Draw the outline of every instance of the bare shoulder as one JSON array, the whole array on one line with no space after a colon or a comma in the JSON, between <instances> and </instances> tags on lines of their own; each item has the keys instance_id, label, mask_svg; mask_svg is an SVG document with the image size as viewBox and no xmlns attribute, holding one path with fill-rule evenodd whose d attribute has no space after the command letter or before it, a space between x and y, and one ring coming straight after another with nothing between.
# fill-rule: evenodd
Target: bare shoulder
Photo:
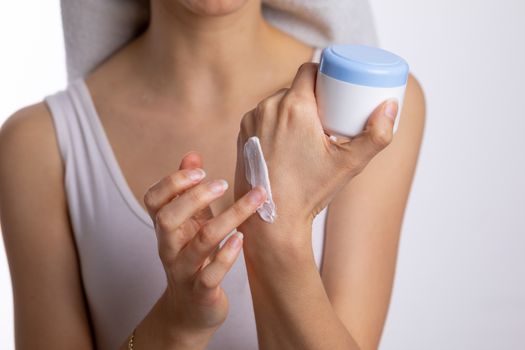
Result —
<instances>
[{"instance_id":1,"label":"bare shoulder","mask_svg":"<svg viewBox=\"0 0 525 350\"><path fill-rule=\"evenodd\" d=\"M9 229L14 219L32 211L38 212L34 217L39 217L43 208L46 212L52 208L63 208L64 189L63 184L63 168L54 130L53 120L45 102L41 102L21 109L10 116L0 129L0 218L2 222L4 238L20 228ZM42 220L47 221L49 217L42 217ZM24 231L24 235L29 235L29 231Z\"/></svg>"},{"instance_id":2,"label":"bare shoulder","mask_svg":"<svg viewBox=\"0 0 525 350\"><path fill-rule=\"evenodd\" d=\"M7 181L16 181L28 171L38 171L41 176L56 174L61 173L61 161L56 140L52 118L45 102L41 102L21 109L8 118L5 123L1 126L0 133L0 186Z\"/></svg>"},{"instance_id":3,"label":"bare shoulder","mask_svg":"<svg viewBox=\"0 0 525 350\"><path fill-rule=\"evenodd\" d=\"M410 73L407 84L404 104L402 112L402 119L409 119L406 124L413 124L409 126L412 129L418 129L422 132L424 128L426 115L426 102L423 88L417 79Z\"/></svg>"},{"instance_id":4,"label":"bare shoulder","mask_svg":"<svg viewBox=\"0 0 525 350\"><path fill-rule=\"evenodd\" d=\"M0 212L5 235L12 231L4 229L10 225L12 218L18 216L22 210L34 209L39 206L40 199L44 198L48 206L58 201L63 193L62 178L62 164L56 140L53 123L50 112L44 101L21 109L10 116L0 129ZM24 208L19 207L23 203Z\"/></svg>"},{"instance_id":5,"label":"bare shoulder","mask_svg":"<svg viewBox=\"0 0 525 350\"><path fill-rule=\"evenodd\" d=\"M17 348L35 348L42 338L59 348L92 349L87 314L84 303L77 256L69 221L63 177L63 168L51 115L46 103L42 102L17 111L0 128L0 218L13 289Z\"/></svg>"}]
</instances>

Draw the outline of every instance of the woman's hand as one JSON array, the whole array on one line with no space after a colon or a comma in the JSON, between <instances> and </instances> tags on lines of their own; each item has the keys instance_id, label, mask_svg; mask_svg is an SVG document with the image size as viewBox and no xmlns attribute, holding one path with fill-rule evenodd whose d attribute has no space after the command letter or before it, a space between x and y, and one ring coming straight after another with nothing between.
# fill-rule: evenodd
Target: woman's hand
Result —
<instances>
[{"instance_id":1,"label":"woman's hand","mask_svg":"<svg viewBox=\"0 0 525 350\"><path fill-rule=\"evenodd\" d=\"M394 120L397 110L397 102L389 101L378 107L370 117L364 131L359 135L348 141L342 142L332 142L323 130L318 114L314 90L317 68L317 64L305 63L300 68L290 89L284 89L265 99L243 117L238 138L237 163L235 182L235 197L238 198L249 190L249 185L246 180L243 157L243 146L248 138L255 135L259 137L269 172L271 186L277 213L276 221L272 224L266 224L255 215L240 227L249 237L251 231L258 231L253 235L264 237L264 232L270 230L272 239L286 237L285 242L292 240L292 233L303 229L309 231L314 217L325 207L340 188L360 172L373 157L392 141Z\"/></svg>"},{"instance_id":2,"label":"woman's hand","mask_svg":"<svg viewBox=\"0 0 525 350\"><path fill-rule=\"evenodd\" d=\"M219 243L242 222L252 215L265 198L264 189L258 188L238 199L228 210L213 218L209 205L224 194L228 185L225 180L203 181L205 175L200 158L196 153L189 153L182 161L180 170L164 178L149 189L145 195L144 200L149 213L154 221L158 241L159 255L166 271L168 286L160 301L165 317L164 323L173 338L187 340L181 343L192 344L195 348L204 347L212 334L225 320L228 310L227 298L220 284L238 256L242 246L242 234L238 233L231 235L219 250ZM135 341L140 341L138 334Z\"/></svg>"}]
</instances>

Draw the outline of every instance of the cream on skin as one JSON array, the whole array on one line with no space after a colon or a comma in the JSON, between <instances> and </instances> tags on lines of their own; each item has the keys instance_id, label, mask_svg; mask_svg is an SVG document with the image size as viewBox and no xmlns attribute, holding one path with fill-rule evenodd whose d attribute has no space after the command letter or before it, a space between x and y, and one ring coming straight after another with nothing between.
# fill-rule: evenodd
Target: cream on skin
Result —
<instances>
[{"instance_id":1,"label":"cream on skin","mask_svg":"<svg viewBox=\"0 0 525 350\"><path fill-rule=\"evenodd\" d=\"M327 203L327 199L361 170L370 159L389 143L397 106L388 104L378 109L369 131L353 144L352 152L343 145L338 154L351 153L358 156L350 161L356 166L350 171L333 172L337 169L349 169L344 166L350 159L329 157L325 154L314 154L327 162L325 168L309 161L312 150L304 147L306 129L301 130L302 124L292 131L281 133L288 141L273 140L272 144L302 145L295 150L294 159L304 160L298 168L290 168L280 171L295 179L323 168L324 175L299 184L303 193L316 193L320 185L319 180L324 176L322 193L307 199L279 185L279 181L271 178L272 187L276 184L276 193L288 197L294 205L275 199L280 214L270 230L256 215L240 225L240 231L245 234L244 247L249 280L252 291L260 348L265 349L357 349L358 345L334 309L328 297L313 258L310 239L312 218ZM153 70L150 80L162 83L162 92L176 95L190 103L231 97L241 93L252 82L257 70L248 57L266 55L269 59L280 39L262 21L259 1L224 2L225 8L205 2L172 2L160 0L152 3L152 24L142 43L143 53L152 56L144 59L162 66L164 70ZM283 110L286 116L273 112L273 120L287 118L291 110L297 110L293 105L311 104L315 100L313 85L315 69L301 71L295 84L296 100ZM203 348L218 325L199 331L196 327L187 333L172 322L170 326L175 339L186 339L178 345L192 344L192 348ZM139 327L136 342L144 346L155 339L158 329L166 329L166 324L160 327L162 316L154 310ZM241 198L249 189L240 190L247 181L237 174L235 181L236 198ZM182 89L175 82L186 78L195 81L194 88L191 80ZM278 164L299 165L290 159ZM274 96L277 105L285 96ZM317 136L325 137L318 125ZM310 120L318 120L317 115L309 114ZM272 165L274 159L270 157L266 160ZM218 11L217 15L210 15L212 11ZM238 57L247 57L239 62Z\"/></svg>"},{"instance_id":2,"label":"cream on skin","mask_svg":"<svg viewBox=\"0 0 525 350\"><path fill-rule=\"evenodd\" d=\"M266 75L265 71L272 70L271 64L279 64L275 59L275 48L287 44L282 34L269 27L262 18L258 1L159 1L152 1L151 23L148 30L132 47L129 61L140 66L136 72L137 78L146 82L148 88L161 96L175 96L186 104L206 109L208 105L221 104L223 100L237 99L246 94L246 88L255 80L263 82ZM133 341L135 348L152 348L203 349L215 331L226 317L227 307L226 297L219 284L239 254L239 234L228 239L231 244L224 244L222 255L228 266L219 270L213 267L216 285L204 294L197 288L176 291L169 287L151 311L137 327ZM265 190L258 186L216 218L206 217L212 222L208 227L217 227L215 237L216 243L254 212L265 201ZM180 168L202 167L202 159L195 153L192 160L184 159ZM167 211L166 207L152 207L145 201L153 220L158 220L158 211ZM180 216L181 206L189 214L192 208L190 203L181 203L178 210L172 210L174 217ZM177 249L161 242L160 249L162 255ZM181 285L180 276L168 274L168 284L174 279L173 286ZM185 187L187 192L194 191L202 194L201 184L197 182L192 188ZM167 189L150 189L148 193L170 192L171 197L178 195ZM224 190L204 200L208 204L224 194ZM198 297L189 297L189 293L192 289L197 292ZM193 218L180 217L177 221L181 223ZM186 246L191 248L198 239L194 238ZM191 232L185 236L199 236L201 232ZM182 256L177 259L181 265L187 264ZM166 228L165 232L157 232L161 238L170 230ZM165 262L167 272L175 270ZM193 208L197 217L202 208ZM187 300L202 300L197 305ZM184 195L172 202L184 201ZM304 58L312 56L309 48ZM181 174L175 173L171 177L180 178ZM122 344L122 349L127 349L127 341ZM152 202L160 201L153 196ZM179 254L184 255L185 248ZM265 62L265 66L257 66Z\"/></svg>"}]
</instances>

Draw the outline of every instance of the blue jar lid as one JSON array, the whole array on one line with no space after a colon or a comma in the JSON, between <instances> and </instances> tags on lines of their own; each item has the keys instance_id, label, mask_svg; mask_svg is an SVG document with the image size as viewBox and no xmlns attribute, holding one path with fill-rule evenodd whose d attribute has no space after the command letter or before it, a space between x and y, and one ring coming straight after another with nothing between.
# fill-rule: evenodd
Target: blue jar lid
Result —
<instances>
[{"instance_id":1,"label":"blue jar lid","mask_svg":"<svg viewBox=\"0 0 525 350\"><path fill-rule=\"evenodd\" d=\"M333 78L354 84L376 87L395 87L405 85L408 78L409 67L406 61L402 58L390 52L379 48L360 45L333 45L323 49L322 55L320 60L319 71Z\"/></svg>"}]
</instances>

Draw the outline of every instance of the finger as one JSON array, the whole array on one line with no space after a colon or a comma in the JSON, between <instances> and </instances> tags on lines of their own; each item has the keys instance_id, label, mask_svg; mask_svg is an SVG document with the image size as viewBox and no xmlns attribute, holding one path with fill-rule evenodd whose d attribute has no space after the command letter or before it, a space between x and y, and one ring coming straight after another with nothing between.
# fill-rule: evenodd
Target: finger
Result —
<instances>
[{"instance_id":1,"label":"finger","mask_svg":"<svg viewBox=\"0 0 525 350\"><path fill-rule=\"evenodd\" d=\"M219 246L221 245L217 245L217 246L211 254L207 257L202 265L202 269L203 268L209 264L215 257L216 255L219 251L221 247Z\"/></svg>"},{"instance_id":2,"label":"finger","mask_svg":"<svg viewBox=\"0 0 525 350\"><path fill-rule=\"evenodd\" d=\"M315 85L318 65L317 63L307 62L309 63L304 63L300 66L291 86L290 91L292 91L299 96L306 97L314 97Z\"/></svg>"},{"instance_id":3,"label":"finger","mask_svg":"<svg viewBox=\"0 0 525 350\"><path fill-rule=\"evenodd\" d=\"M158 182L148 189L148 190L144 196L144 202L147 210L152 219L155 219L156 215L160 209L178 195L199 183L206 175L203 169L199 168L193 169L183 169L164 177Z\"/></svg>"},{"instance_id":4,"label":"finger","mask_svg":"<svg viewBox=\"0 0 525 350\"><path fill-rule=\"evenodd\" d=\"M190 151L183 156L179 169L180 170L184 169L203 168L203 163L202 158L198 152L194 151Z\"/></svg>"},{"instance_id":5,"label":"finger","mask_svg":"<svg viewBox=\"0 0 525 350\"><path fill-rule=\"evenodd\" d=\"M209 256L207 257L206 258L204 262L201 266L201 269L208 265L215 257L220 250L221 249L221 245L224 245L226 240L226 239L223 239L215 248ZM231 235L238 231L235 228L234 230L226 235L227 239L230 234Z\"/></svg>"},{"instance_id":6,"label":"finger","mask_svg":"<svg viewBox=\"0 0 525 350\"><path fill-rule=\"evenodd\" d=\"M190 151L184 155L180 165L180 169L184 169L203 168L203 162L202 158L198 152L194 151ZM213 217L213 214L210 207L208 206L201 211L195 214L194 217L197 222L199 226L205 222Z\"/></svg>"},{"instance_id":7,"label":"finger","mask_svg":"<svg viewBox=\"0 0 525 350\"><path fill-rule=\"evenodd\" d=\"M183 193L178 197L161 208L157 213L155 222L160 231L168 233L171 232L180 226L197 212L203 209L216 199L223 195L228 187L228 183L224 180L216 180L199 184Z\"/></svg>"},{"instance_id":8,"label":"finger","mask_svg":"<svg viewBox=\"0 0 525 350\"><path fill-rule=\"evenodd\" d=\"M193 238L200 228L201 224L193 220L189 220L195 213L201 211L213 201L223 195L228 186L225 180L216 180L209 182L200 184L182 194L177 198L173 200L159 210L155 219L155 225L160 254L164 261L175 259L184 246Z\"/></svg>"},{"instance_id":9,"label":"finger","mask_svg":"<svg viewBox=\"0 0 525 350\"><path fill-rule=\"evenodd\" d=\"M314 123L319 132L322 133L322 126L319 118L315 95L315 84L318 64L314 63L304 63L299 69L295 77L291 87L279 103L279 109L280 121L287 125L292 121L299 123L302 127L305 122ZM291 119L285 118L283 116L296 117Z\"/></svg>"},{"instance_id":10,"label":"finger","mask_svg":"<svg viewBox=\"0 0 525 350\"><path fill-rule=\"evenodd\" d=\"M175 173L165 177L150 187L144 196L144 202L150 216L154 219L157 211L164 205L183 191L187 189L189 185L193 185L206 175L202 171L202 160L199 154L194 151L190 151L183 156L178 170L187 170L179 174ZM200 168L201 170L197 170L198 173L187 171L190 169L195 169ZM185 174L189 179L183 179ZM190 180L189 183L185 180Z\"/></svg>"},{"instance_id":11,"label":"finger","mask_svg":"<svg viewBox=\"0 0 525 350\"><path fill-rule=\"evenodd\" d=\"M256 124L255 125L256 108L254 108L243 115L240 125L239 133L238 144L242 141L255 134L255 130Z\"/></svg>"},{"instance_id":12,"label":"finger","mask_svg":"<svg viewBox=\"0 0 525 350\"><path fill-rule=\"evenodd\" d=\"M242 197L229 208L218 216L207 222L199 231L196 235L180 253L177 258L181 263L185 265L183 272L186 276L190 276L200 269L206 259L223 239L233 230L252 215L263 202L266 198L266 194L264 188L257 186Z\"/></svg>"},{"instance_id":13,"label":"finger","mask_svg":"<svg viewBox=\"0 0 525 350\"><path fill-rule=\"evenodd\" d=\"M275 129L279 114L279 106L284 97L288 93L289 89L281 89L259 102L254 110L254 116L251 121L255 124L254 133L248 136L256 135L260 138L263 139L265 135L271 135Z\"/></svg>"},{"instance_id":14,"label":"finger","mask_svg":"<svg viewBox=\"0 0 525 350\"><path fill-rule=\"evenodd\" d=\"M351 171L356 173L360 172L373 157L387 146L389 145L393 137L393 127L398 108L398 104L396 100L388 100L379 105L369 118L365 127L364 131L349 141L337 146L344 150L347 164L352 168Z\"/></svg>"},{"instance_id":15,"label":"finger","mask_svg":"<svg viewBox=\"0 0 525 350\"><path fill-rule=\"evenodd\" d=\"M241 232L236 232L228 238L228 239L209 264L200 271L196 279L196 288L205 291L212 290L219 286L226 274L231 268L238 257L242 247L243 241L243 236Z\"/></svg>"},{"instance_id":16,"label":"finger","mask_svg":"<svg viewBox=\"0 0 525 350\"><path fill-rule=\"evenodd\" d=\"M256 107L253 111L256 117L260 117L264 115L275 115L277 112L279 104L283 97L288 93L290 89L284 88L277 91L271 95L264 99L259 102ZM252 115L251 120L254 119Z\"/></svg>"}]
</instances>

